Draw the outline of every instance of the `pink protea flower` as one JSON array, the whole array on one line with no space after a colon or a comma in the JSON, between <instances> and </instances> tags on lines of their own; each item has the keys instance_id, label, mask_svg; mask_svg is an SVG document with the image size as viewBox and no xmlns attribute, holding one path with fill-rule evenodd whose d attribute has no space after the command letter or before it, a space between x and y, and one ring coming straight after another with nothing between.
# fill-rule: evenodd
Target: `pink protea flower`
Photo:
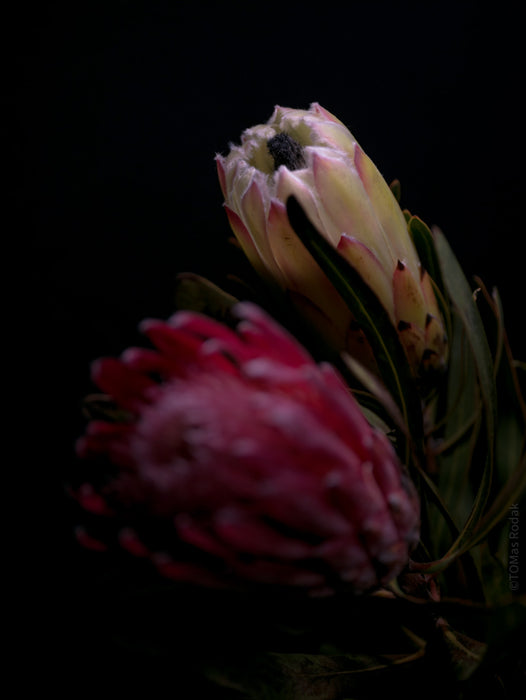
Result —
<instances>
[{"instance_id":1,"label":"pink protea flower","mask_svg":"<svg viewBox=\"0 0 526 700\"><path fill-rule=\"evenodd\" d=\"M414 375L420 376L430 370L443 370L447 359L447 342L443 322L429 274L421 265L404 216L392 192L376 167L341 121L316 102L307 110L276 107L267 123L244 130L239 147L231 144L229 155L215 157L228 219L238 241L254 268L262 278L288 292L296 306L335 347L346 350L374 370L375 363L369 347L341 297L295 235L287 218L286 201L291 194L297 199L316 228L358 271L382 303L399 335Z\"/></svg>"},{"instance_id":2,"label":"pink protea flower","mask_svg":"<svg viewBox=\"0 0 526 700\"><path fill-rule=\"evenodd\" d=\"M358 593L388 582L400 572L418 538L419 510L417 495L386 436L369 425L357 403L332 365L315 363L308 353L290 336L256 306L244 302L234 308L240 321L235 331L208 318L191 312L178 312L167 322L148 320L141 327L156 349L128 349L120 359L102 359L93 366L94 381L128 414L125 422L92 421L78 444L79 455L111 462L117 473L102 486L86 484L77 491L83 507L118 525L118 543L133 553L150 558L163 574L177 580L219 586L262 584L297 587L315 593L329 592L344 584ZM81 530L80 536L90 547L103 548L109 543Z\"/></svg>"}]
</instances>

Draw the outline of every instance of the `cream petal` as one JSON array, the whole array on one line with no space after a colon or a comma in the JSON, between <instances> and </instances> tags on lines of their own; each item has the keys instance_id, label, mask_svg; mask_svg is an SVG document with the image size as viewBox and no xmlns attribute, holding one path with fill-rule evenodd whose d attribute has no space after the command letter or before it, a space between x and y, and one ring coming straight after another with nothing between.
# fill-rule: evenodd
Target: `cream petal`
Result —
<instances>
[{"instance_id":1,"label":"cream petal","mask_svg":"<svg viewBox=\"0 0 526 700\"><path fill-rule=\"evenodd\" d=\"M290 195L294 195L299 202L308 217L312 223L335 247L339 241L340 233L329 218L317 199L315 189L312 180L312 173L307 169L303 170L291 171L282 166L278 171L278 175L275 194L276 198L285 203Z\"/></svg>"},{"instance_id":2,"label":"cream petal","mask_svg":"<svg viewBox=\"0 0 526 700\"><path fill-rule=\"evenodd\" d=\"M316 144L323 146L328 146L342 151L348 157L352 159L354 158L355 149L357 145L356 140L344 125L331 122L325 122L317 124L313 130L316 138Z\"/></svg>"},{"instance_id":3,"label":"cream petal","mask_svg":"<svg viewBox=\"0 0 526 700\"><path fill-rule=\"evenodd\" d=\"M429 315L426 320L425 337L425 349L423 353L423 360L424 369L430 368L440 371L444 369L446 365L448 353L447 340L442 324L436 317Z\"/></svg>"},{"instance_id":4,"label":"cream petal","mask_svg":"<svg viewBox=\"0 0 526 700\"><path fill-rule=\"evenodd\" d=\"M426 306L420 285L418 280L414 278L409 267L400 261L397 265L393 274L393 293L396 324L400 322L413 324L422 330L425 326L426 316L427 315Z\"/></svg>"},{"instance_id":5,"label":"cream petal","mask_svg":"<svg viewBox=\"0 0 526 700\"><path fill-rule=\"evenodd\" d=\"M249 186L243 195L241 202L241 211L243 221L253 240L255 246L264 262L268 266L272 266L273 258L271 250L268 242L267 231L267 214L268 204L265 200L264 194L265 190L258 182L258 179L254 177Z\"/></svg>"},{"instance_id":6,"label":"cream petal","mask_svg":"<svg viewBox=\"0 0 526 700\"><path fill-rule=\"evenodd\" d=\"M357 144L355 151L355 156L354 160L356 168L380 225L385 233L385 239L388 243L394 260L401 260L410 267L412 274L417 276L419 267L417 254L411 239L404 216L390 188L372 161Z\"/></svg>"},{"instance_id":7,"label":"cream petal","mask_svg":"<svg viewBox=\"0 0 526 700\"><path fill-rule=\"evenodd\" d=\"M368 198L364 190L361 180L351 162L341 157L327 157L322 149L312 149L312 167L315 185L324 210L332 220L340 235L344 232L363 242L379 260L386 270L391 269L394 265L384 234L375 216Z\"/></svg>"},{"instance_id":8,"label":"cream petal","mask_svg":"<svg viewBox=\"0 0 526 700\"><path fill-rule=\"evenodd\" d=\"M440 318L441 316L433 287L433 283L429 274L424 270L420 280L422 291L426 304L427 312L436 318Z\"/></svg>"},{"instance_id":9,"label":"cream petal","mask_svg":"<svg viewBox=\"0 0 526 700\"><path fill-rule=\"evenodd\" d=\"M230 225L243 251L251 264L259 275L268 280L274 272L272 265L268 266L258 251L251 236L243 222L237 213L225 204L225 210L227 214Z\"/></svg>"},{"instance_id":10,"label":"cream petal","mask_svg":"<svg viewBox=\"0 0 526 700\"><path fill-rule=\"evenodd\" d=\"M418 368L425 348L425 344L424 331L416 326L415 324L402 322L399 326L398 331L400 340L405 350L408 361L413 368Z\"/></svg>"},{"instance_id":11,"label":"cream petal","mask_svg":"<svg viewBox=\"0 0 526 700\"><path fill-rule=\"evenodd\" d=\"M268 236L273 256L288 283L289 288L308 298L330 318L334 321L337 327L343 329L348 322L349 313L343 301L332 284L298 238L290 225L284 204L277 200L272 200L270 208L268 222Z\"/></svg>"},{"instance_id":12,"label":"cream petal","mask_svg":"<svg viewBox=\"0 0 526 700\"><path fill-rule=\"evenodd\" d=\"M391 279L376 256L360 241L346 234L343 234L337 249L351 264L356 269L367 284L375 293L390 316L392 321L394 321L394 310L393 295Z\"/></svg>"},{"instance_id":13,"label":"cream petal","mask_svg":"<svg viewBox=\"0 0 526 700\"><path fill-rule=\"evenodd\" d=\"M308 110L317 116L321 117L321 121L329 120L338 124L343 124L337 117L323 107L317 102L312 102Z\"/></svg>"},{"instance_id":14,"label":"cream petal","mask_svg":"<svg viewBox=\"0 0 526 700\"><path fill-rule=\"evenodd\" d=\"M225 166L225 158L218 154L217 154L215 159L216 163L217 171L221 189L224 199L226 200L228 196Z\"/></svg>"}]
</instances>

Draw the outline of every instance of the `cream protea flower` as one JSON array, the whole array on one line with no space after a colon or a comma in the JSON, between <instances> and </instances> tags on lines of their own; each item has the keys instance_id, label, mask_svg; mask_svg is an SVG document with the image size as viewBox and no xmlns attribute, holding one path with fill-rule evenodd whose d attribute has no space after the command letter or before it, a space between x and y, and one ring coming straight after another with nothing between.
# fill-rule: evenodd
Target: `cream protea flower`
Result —
<instances>
[{"instance_id":1,"label":"cream protea flower","mask_svg":"<svg viewBox=\"0 0 526 700\"><path fill-rule=\"evenodd\" d=\"M91 547L102 548L113 539L134 554L150 558L163 574L174 579L216 586L256 584L291 586L320 594L344 585L357 592L388 582L401 571L418 539L419 507L416 492L385 435L368 424L359 406L331 364L317 365L300 345L256 306L241 303L235 310L241 321L235 331L192 312L178 312L169 322L149 321L142 326L156 350L130 349L119 359L105 358L94 366L94 380L115 402L123 415L121 422L93 421L78 446L81 456L102 462L105 481L97 482L95 464L92 479L77 491L82 506L98 515L94 530L79 535ZM94 534L101 519L106 522L99 537Z\"/></svg>"},{"instance_id":2,"label":"cream protea flower","mask_svg":"<svg viewBox=\"0 0 526 700\"><path fill-rule=\"evenodd\" d=\"M295 196L314 225L360 273L382 303L399 333L413 371L417 375L430 367L440 370L446 362L446 340L442 321L429 274L422 267L410 236L405 218L387 183L345 126L316 102L307 110L276 107L268 123L247 129L241 136L241 146L232 145L228 157L216 156L220 181L231 226L246 255L261 276L287 290L301 309L338 349L347 349L371 366L363 337L338 293L292 231L287 215L285 203L290 194Z\"/></svg>"}]
</instances>

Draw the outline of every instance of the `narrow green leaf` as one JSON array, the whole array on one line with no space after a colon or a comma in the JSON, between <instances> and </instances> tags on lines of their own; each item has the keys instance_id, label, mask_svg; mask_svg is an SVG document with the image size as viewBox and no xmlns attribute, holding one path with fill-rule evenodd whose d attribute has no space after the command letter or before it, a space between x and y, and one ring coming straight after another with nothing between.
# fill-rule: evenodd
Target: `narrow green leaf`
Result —
<instances>
[{"instance_id":1,"label":"narrow green leaf","mask_svg":"<svg viewBox=\"0 0 526 700\"><path fill-rule=\"evenodd\" d=\"M434 229L435 245L446 290L462 323L471 351L484 410L486 446L487 458L483 469L471 512L462 529L459 536L443 559L447 560L467 550L474 544L473 533L485 509L492 485L493 477L496 425L496 390L493 363L485 330L470 287L457 260L444 236L438 229ZM457 360L453 356L452 363Z\"/></svg>"},{"instance_id":2,"label":"narrow green leaf","mask_svg":"<svg viewBox=\"0 0 526 700\"><path fill-rule=\"evenodd\" d=\"M488 312L485 316L488 337L495 349L495 373L498 405L499 409L496 430L496 479L498 486L504 485L516 469L523 451L526 433L526 405L520 386L512 353L504 326L503 310L498 291L494 289L491 295L480 278L475 278L481 292L478 298L481 300L482 308Z\"/></svg>"},{"instance_id":3,"label":"narrow green leaf","mask_svg":"<svg viewBox=\"0 0 526 700\"><path fill-rule=\"evenodd\" d=\"M462 320L472 350L477 372L486 415L486 424L489 450L492 457L494 445L496 414L496 390L493 372L493 363L484 327L470 287L459 264L442 232L434 228L435 245L445 286L453 304Z\"/></svg>"},{"instance_id":4,"label":"narrow green leaf","mask_svg":"<svg viewBox=\"0 0 526 700\"><path fill-rule=\"evenodd\" d=\"M408 222L409 231L421 262L424 268L429 274L444 296L444 287L439 263L432 234L431 231L424 221L417 216L413 215Z\"/></svg>"},{"instance_id":5,"label":"narrow green leaf","mask_svg":"<svg viewBox=\"0 0 526 700\"><path fill-rule=\"evenodd\" d=\"M364 281L359 273L314 227L295 198L291 196L287 201L287 211L291 225L301 241L328 277L349 307L354 317L361 327L373 350L383 381L400 409L405 423L409 428L415 441L420 444L423 433L421 405L415 382L397 332L393 326L387 312L375 294Z\"/></svg>"},{"instance_id":6,"label":"narrow green leaf","mask_svg":"<svg viewBox=\"0 0 526 700\"><path fill-rule=\"evenodd\" d=\"M474 495L469 478L470 467L480 424L481 402L476 373L473 364L472 352L460 317L454 312L453 317L451 344L451 357L447 379L446 420L443 434L438 446L438 465L439 489L450 513L460 530L469 517L473 505ZM436 529L437 541L443 544L444 524L439 522Z\"/></svg>"},{"instance_id":7,"label":"narrow green leaf","mask_svg":"<svg viewBox=\"0 0 526 700\"><path fill-rule=\"evenodd\" d=\"M501 490L484 516L478 523L473 534L472 545L477 544L485 539L491 531L501 523L511 505L516 502L520 501L526 493L526 449L523 447L522 453L517 462L516 468L507 482Z\"/></svg>"},{"instance_id":8,"label":"narrow green leaf","mask_svg":"<svg viewBox=\"0 0 526 700\"><path fill-rule=\"evenodd\" d=\"M379 379L350 355L343 353L341 358L351 372L356 378L376 399L383 408L390 418L403 433L407 433L407 427L404 423L398 406L391 395Z\"/></svg>"}]
</instances>

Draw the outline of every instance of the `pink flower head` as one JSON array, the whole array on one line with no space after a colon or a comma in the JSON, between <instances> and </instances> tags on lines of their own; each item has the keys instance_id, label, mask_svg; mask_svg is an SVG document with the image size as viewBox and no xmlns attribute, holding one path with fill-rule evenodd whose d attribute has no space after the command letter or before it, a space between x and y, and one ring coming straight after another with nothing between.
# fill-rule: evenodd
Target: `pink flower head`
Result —
<instances>
[{"instance_id":1,"label":"pink flower head","mask_svg":"<svg viewBox=\"0 0 526 700\"><path fill-rule=\"evenodd\" d=\"M128 349L120 359L103 358L94 365L93 380L128 414L125 422L92 421L78 444L79 455L112 463L115 475L103 485L85 484L77 493L82 506L117 525L119 545L137 555L149 557L164 575L180 581L217 586L275 585L300 588L312 593L326 593L344 585L359 593L388 582L402 570L418 538L419 510L417 495L385 434L371 427L334 367L316 363L293 338L253 304L241 303L234 308L239 321L235 330L193 312L178 312L167 322L146 320L141 327L156 349ZM100 548L108 544L84 532L82 536L91 547Z\"/></svg>"}]
</instances>

